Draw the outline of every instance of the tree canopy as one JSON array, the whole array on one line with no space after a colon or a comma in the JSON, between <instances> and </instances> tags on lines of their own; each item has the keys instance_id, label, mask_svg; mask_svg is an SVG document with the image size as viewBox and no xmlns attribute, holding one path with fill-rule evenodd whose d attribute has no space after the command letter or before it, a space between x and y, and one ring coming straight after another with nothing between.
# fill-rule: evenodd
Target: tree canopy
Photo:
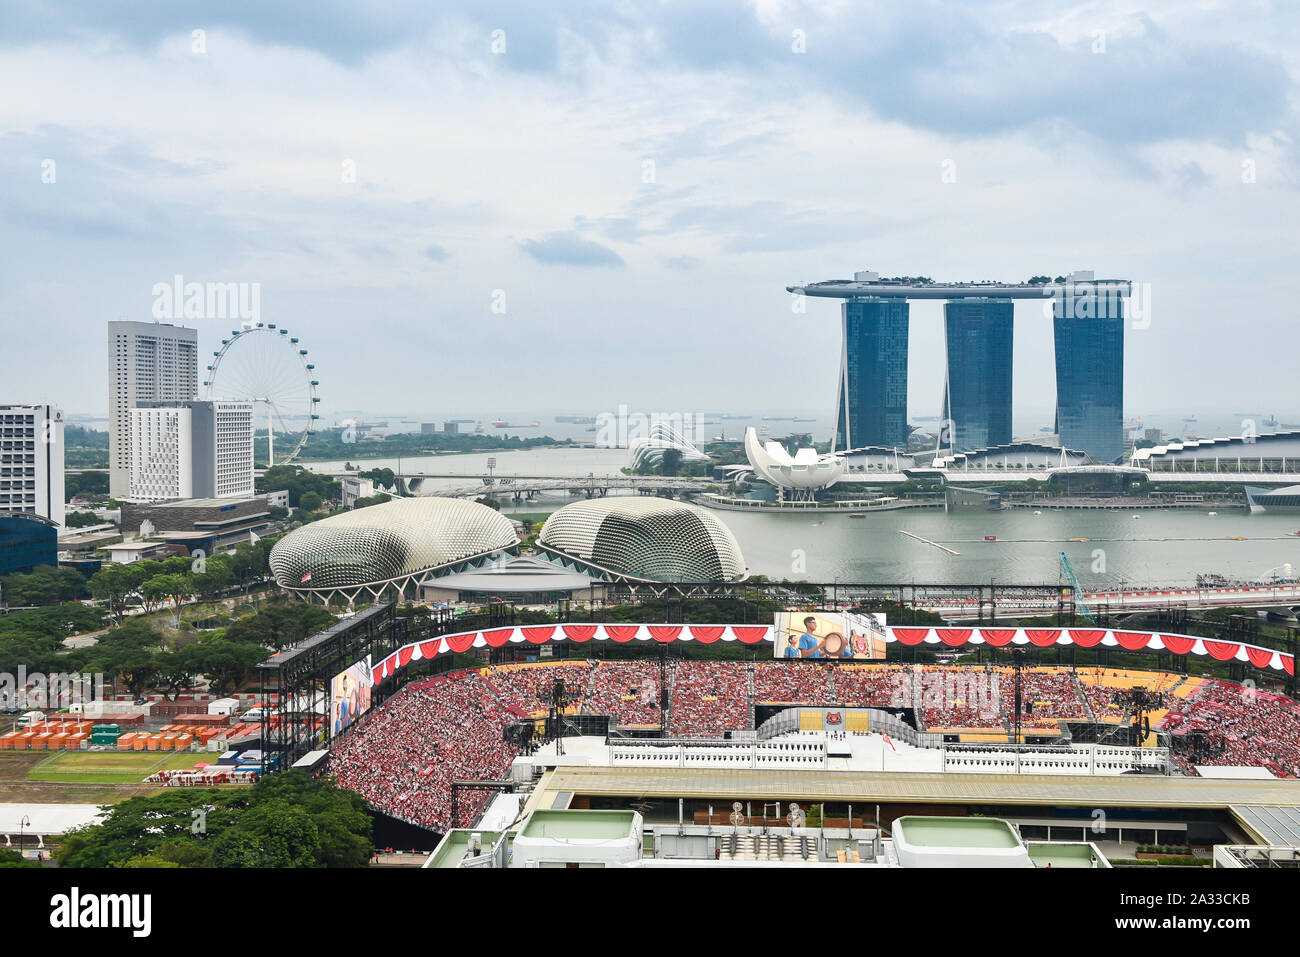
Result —
<instances>
[{"instance_id":1,"label":"tree canopy","mask_svg":"<svg viewBox=\"0 0 1300 957\"><path fill-rule=\"evenodd\" d=\"M337 788L332 778L314 778L303 771L289 770L265 777L249 789L163 789L151 796L132 798L111 807L100 822L68 833L55 856L61 866L70 868L137 867L260 867L265 868L366 866L371 852L371 820L359 795Z\"/></svg>"}]
</instances>

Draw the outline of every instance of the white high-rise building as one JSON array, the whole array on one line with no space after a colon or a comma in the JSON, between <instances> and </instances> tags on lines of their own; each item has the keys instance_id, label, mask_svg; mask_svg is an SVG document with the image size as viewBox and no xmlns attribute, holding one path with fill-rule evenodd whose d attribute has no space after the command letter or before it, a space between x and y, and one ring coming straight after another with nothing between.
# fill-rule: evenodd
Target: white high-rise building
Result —
<instances>
[{"instance_id":1,"label":"white high-rise building","mask_svg":"<svg viewBox=\"0 0 1300 957\"><path fill-rule=\"evenodd\" d=\"M129 496L132 464L131 411L141 402L185 402L196 398L199 384L197 329L157 322L109 321L108 327L109 413L109 462L110 494L116 497Z\"/></svg>"},{"instance_id":2,"label":"white high-rise building","mask_svg":"<svg viewBox=\"0 0 1300 957\"><path fill-rule=\"evenodd\" d=\"M253 403L247 400L197 400L173 403L142 403L131 411L132 454L128 497L136 501L164 501L193 498L246 498L254 495L253 440Z\"/></svg>"},{"instance_id":3,"label":"white high-rise building","mask_svg":"<svg viewBox=\"0 0 1300 957\"><path fill-rule=\"evenodd\" d=\"M50 405L28 404L0 404L0 514L20 512L39 515L60 525L65 522L64 485L64 424L62 411Z\"/></svg>"}]
</instances>

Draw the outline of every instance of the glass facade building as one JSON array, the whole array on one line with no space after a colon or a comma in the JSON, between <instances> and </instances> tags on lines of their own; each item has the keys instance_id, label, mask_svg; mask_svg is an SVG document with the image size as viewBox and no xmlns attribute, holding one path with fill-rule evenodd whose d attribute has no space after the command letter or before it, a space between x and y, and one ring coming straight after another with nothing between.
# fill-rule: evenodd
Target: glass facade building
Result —
<instances>
[{"instance_id":1,"label":"glass facade building","mask_svg":"<svg viewBox=\"0 0 1300 957\"><path fill-rule=\"evenodd\" d=\"M872 446L905 449L909 434L907 415L909 306L907 299L861 298L846 300L842 305L843 348L837 393L837 422L834 450Z\"/></svg>"},{"instance_id":2,"label":"glass facade building","mask_svg":"<svg viewBox=\"0 0 1300 957\"><path fill-rule=\"evenodd\" d=\"M29 571L37 566L44 565L55 566L58 562L57 528L47 520L35 516L17 515L0 515L0 575Z\"/></svg>"},{"instance_id":3,"label":"glass facade building","mask_svg":"<svg viewBox=\"0 0 1300 957\"><path fill-rule=\"evenodd\" d=\"M1013 304L1010 299L972 299L949 300L945 305L946 378L943 408L952 434L941 436L941 445L957 453L1008 444L1012 438L1012 388Z\"/></svg>"},{"instance_id":4,"label":"glass facade building","mask_svg":"<svg viewBox=\"0 0 1300 957\"><path fill-rule=\"evenodd\" d=\"M1059 296L1054 303L1054 327L1057 388L1056 427L1062 447L1083 451L1100 464L1121 461L1123 453L1123 395L1124 323L1121 297L1103 292Z\"/></svg>"}]
</instances>

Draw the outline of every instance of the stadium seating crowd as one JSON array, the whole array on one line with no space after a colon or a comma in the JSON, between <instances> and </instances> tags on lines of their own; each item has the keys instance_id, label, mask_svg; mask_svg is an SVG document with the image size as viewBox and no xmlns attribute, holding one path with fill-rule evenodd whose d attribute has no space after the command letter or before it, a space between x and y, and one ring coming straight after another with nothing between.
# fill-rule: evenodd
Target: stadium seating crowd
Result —
<instances>
[{"instance_id":1,"label":"stadium seating crowd","mask_svg":"<svg viewBox=\"0 0 1300 957\"><path fill-rule=\"evenodd\" d=\"M506 665L485 669L483 674L501 702L521 717L535 716L549 711L555 682L558 678L564 681L566 697L572 706L581 706L586 686L595 662L576 661L542 666L524 664Z\"/></svg>"},{"instance_id":2,"label":"stadium seating crowd","mask_svg":"<svg viewBox=\"0 0 1300 957\"><path fill-rule=\"evenodd\" d=\"M998 671L987 668L956 668L943 666L923 667L919 672L922 719L927 729L1005 729L1000 704Z\"/></svg>"},{"instance_id":3,"label":"stadium seating crowd","mask_svg":"<svg viewBox=\"0 0 1300 957\"><path fill-rule=\"evenodd\" d=\"M612 715L622 727L632 725L661 727L663 719L660 703L661 693L660 667L657 661L628 660L624 661L600 661L596 668L591 694L584 705L584 713Z\"/></svg>"},{"instance_id":4,"label":"stadium seating crowd","mask_svg":"<svg viewBox=\"0 0 1300 957\"><path fill-rule=\"evenodd\" d=\"M844 664L836 667L833 676L838 703L848 707L912 707L913 702L911 675L906 669L893 666L873 665L865 666Z\"/></svg>"},{"instance_id":5,"label":"stadium seating crowd","mask_svg":"<svg viewBox=\"0 0 1300 957\"><path fill-rule=\"evenodd\" d=\"M1022 669L1021 676L1022 700L1022 723L1044 721L1051 723L1060 720L1089 721L1089 714L1072 673L1067 669ZM1003 711L1009 717L1014 714L1015 696L1013 672L1009 669L1000 669L999 680Z\"/></svg>"},{"instance_id":6,"label":"stadium seating crowd","mask_svg":"<svg viewBox=\"0 0 1300 957\"><path fill-rule=\"evenodd\" d=\"M671 734L678 736L709 736L728 730L740 730L748 727L748 666L739 662L680 662L675 670L671 710Z\"/></svg>"},{"instance_id":7,"label":"stadium seating crowd","mask_svg":"<svg viewBox=\"0 0 1300 957\"><path fill-rule=\"evenodd\" d=\"M503 741L503 729L513 718L478 672L461 671L415 683L400 691L382 707L368 715L332 750L331 769L341 785L359 792L369 803L400 819L439 831L451 825L451 782L457 779L499 779L506 775L518 751ZM459 821L472 822L490 798L490 791L467 791L460 797Z\"/></svg>"},{"instance_id":8,"label":"stadium seating crowd","mask_svg":"<svg viewBox=\"0 0 1300 957\"><path fill-rule=\"evenodd\" d=\"M451 782L458 779L501 779L519 752L502 737L508 723L546 711L554 678L563 676L571 703L588 714L610 714L622 725L661 725L659 661L630 660L503 666L447 674L411 684L363 718L333 749L332 770L341 784L362 794L370 804L396 817L438 831L451 825ZM831 667L783 662L713 662L685 660L671 664L670 735L712 736L749 727L749 700L855 707L912 705L914 680L919 680L925 727L1003 729L1013 706L1013 686L1009 669L933 667L918 669L882 665ZM1142 686L1160 698L1158 727L1180 737L1205 731L1215 750L1192 759L1177 748L1174 762L1182 773L1195 774L1193 764L1263 766L1277 776L1300 777L1300 711L1290 699L1235 683L1150 673L1079 673L1079 683L1069 670L1029 669L1021 673L1025 696L1035 703L1025 721L1087 720L1085 697L1099 717L1123 715L1111 698L1124 686ZM460 798L460 823L470 823L490 799L491 791L465 791Z\"/></svg>"},{"instance_id":9,"label":"stadium seating crowd","mask_svg":"<svg viewBox=\"0 0 1300 957\"><path fill-rule=\"evenodd\" d=\"M783 661L779 662L759 662L754 665L754 699L759 702L799 703L813 705L837 704L832 686L833 667L810 662Z\"/></svg>"},{"instance_id":10,"label":"stadium seating crowd","mask_svg":"<svg viewBox=\"0 0 1300 957\"><path fill-rule=\"evenodd\" d=\"M1221 741L1222 750L1215 754L1198 758L1196 763L1206 766L1246 766L1267 767L1275 776L1300 777L1300 714L1290 699L1251 687L1223 681L1207 681L1196 698L1181 704L1182 711L1170 714L1164 723L1177 737L1199 731L1208 732L1216 749ZM1191 761L1179 755L1178 764L1185 773L1193 773Z\"/></svg>"}]
</instances>

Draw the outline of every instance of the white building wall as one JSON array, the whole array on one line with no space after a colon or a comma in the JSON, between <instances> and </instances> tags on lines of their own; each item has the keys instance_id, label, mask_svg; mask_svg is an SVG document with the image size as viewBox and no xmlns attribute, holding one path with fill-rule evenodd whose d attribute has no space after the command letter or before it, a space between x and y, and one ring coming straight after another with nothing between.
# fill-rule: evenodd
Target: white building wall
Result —
<instances>
[{"instance_id":1,"label":"white building wall","mask_svg":"<svg viewBox=\"0 0 1300 957\"><path fill-rule=\"evenodd\" d=\"M251 401L237 401L219 400L213 402L213 414L215 418L215 446L213 453L215 472L213 483L216 498L248 498L254 494L253 417L253 405Z\"/></svg>"},{"instance_id":2,"label":"white building wall","mask_svg":"<svg viewBox=\"0 0 1300 957\"><path fill-rule=\"evenodd\" d=\"M192 411L188 408L174 407L132 408L130 431L132 443L127 497L141 501L166 501L194 497L192 430Z\"/></svg>"},{"instance_id":3,"label":"white building wall","mask_svg":"<svg viewBox=\"0 0 1300 957\"><path fill-rule=\"evenodd\" d=\"M65 522L64 448L64 424L62 411L50 405L30 404L0 405L0 513L19 512L39 515L61 525Z\"/></svg>"},{"instance_id":4,"label":"white building wall","mask_svg":"<svg viewBox=\"0 0 1300 957\"><path fill-rule=\"evenodd\" d=\"M141 401L186 401L196 398L198 386L197 330L186 327L154 322L110 321L108 325L108 391L110 448L109 453L110 493L117 498L129 495L132 462L131 411Z\"/></svg>"}]
</instances>

